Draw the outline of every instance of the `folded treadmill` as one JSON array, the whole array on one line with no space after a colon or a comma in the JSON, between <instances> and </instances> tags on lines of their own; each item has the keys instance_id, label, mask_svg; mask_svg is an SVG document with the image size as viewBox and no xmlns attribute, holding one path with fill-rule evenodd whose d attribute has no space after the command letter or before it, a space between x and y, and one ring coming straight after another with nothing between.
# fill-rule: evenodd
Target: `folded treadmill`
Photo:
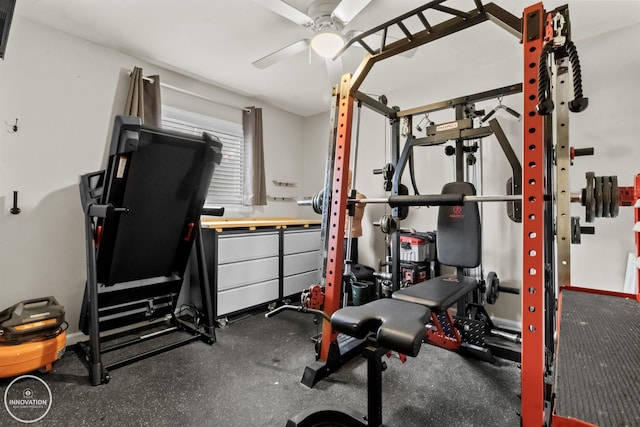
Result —
<instances>
[{"instance_id":1,"label":"folded treadmill","mask_svg":"<svg viewBox=\"0 0 640 427\"><path fill-rule=\"evenodd\" d=\"M212 299L206 272L200 230L200 218L214 168L220 163L222 145L217 138L206 133L199 136L145 126L137 116L116 116L114 124L107 167L103 170L83 175L80 179L81 202L85 215L87 266L87 279L80 319L80 328L90 339L78 346L88 363L90 383L96 385L109 382L110 370L197 340L212 344L215 340L215 327L212 311ZM197 264L202 301L200 310L188 320L178 314L178 300L190 258ZM187 338L157 347L109 364L103 364L101 355L176 331L189 331ZM123 336L145 330L145 325L158 320L169 323L165 330L147 333L122 341ZM116 329L117 333L107 334Z\"/></svg>"}]
</instances>

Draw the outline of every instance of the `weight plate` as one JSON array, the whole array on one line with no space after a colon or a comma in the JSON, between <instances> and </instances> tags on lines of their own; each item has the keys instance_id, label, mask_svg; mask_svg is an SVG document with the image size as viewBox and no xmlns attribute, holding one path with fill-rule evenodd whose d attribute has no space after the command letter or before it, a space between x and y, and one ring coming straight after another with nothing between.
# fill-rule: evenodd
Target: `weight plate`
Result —
<instances>
[{"instance_id":1,"label":"weight plate","mask_svg":"<svg viewBox=\"0 0 640 427\"><path fill-rule=\"evenodd\" d=\"M486 281L486 300L488 304L496 304L499 294L499 281L498 277L496 273L492 271L488 273Z\"/></svg>"},{"instance_id":2,"label":"weight plate","mask_svg":"<svg viewBox=\"0 0 640 427\"><path fill-rule=\"evenodd\" d=\"M395 220L392 216L388 215L384 215L380 220L380 227L381 231L385 234L391 234L396 231L397 231L397 224Z\"/></svg>"},{"instance_id":3,"label":"weight plate","mask_svg":"<svg viewBox=\"0 0 640 427\"><path fill-rule=\"evenodd\" d=\"M321 191L315 194L312 198L312 207L314 211L318 214L322 214L323 212L323 198L324 192L322 189Z\"/></svg>"},{"instance_id":4,"label":"weight plate","mask_svg":"<svg viewBox=\"0 0 640 427\"><path fill-rule=\"evenodd\" d=\"M603 185L602 189L603 195L603 214L602 216L607 218L611 217L611 184L610 177L603 177Z\"/></svg>"},{"instance_id":5,"label":"weight plate","mask_svg":"<svg viewBox=\"0 0 640 427\"><path fill-rule=\"evenodd\" d=\"M603 177L599 176L595 178L594 198L595 196L595 217L603 217Z\"/></svg>"},{"instance_id":6,"label":"weight plate","mask_svg":"<svg viewBox=\"0 0 640 427\"><path fill-rule=\"evenodd\" d=\"M584 195L584 201L586 222L594 222L595 209L594 186L595 176L594 172L586 172L586 187Z\"/></svg>"},{"instance_id":7,"label":"weight plate","mask_svg":"<svg viewBox=\"0 0 640 427\"><path fill-rule=\"evenodd\" d=\"M610 211L612 219L613 218L617 217L619 212L620 198L617 176L610 176L611 184L611 206Z\"/></svg>"}]
</instances>

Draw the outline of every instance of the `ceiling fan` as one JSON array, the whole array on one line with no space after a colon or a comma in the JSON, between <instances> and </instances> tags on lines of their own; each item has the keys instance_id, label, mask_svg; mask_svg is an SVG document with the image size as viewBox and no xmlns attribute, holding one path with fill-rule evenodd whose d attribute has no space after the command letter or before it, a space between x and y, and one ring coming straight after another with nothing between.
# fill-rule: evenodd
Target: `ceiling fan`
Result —
<instances>
[{"instance_id":1,"label":"ceiling fan","mask_svg":"<svg viewBox=\"0 0 640 427\"><path fill-rule=\"evenodd\" d=\"M261 5L299 25L312 29L316 33L309 39L302 39L269 54L251 63L256 67L263 69L305 50L310 47L325 60L331 81L336 83L342 72L342 63L339 57L334 60L332 58L344 45L349 38L358 32L350 31L343 34L343 28L369 4L371 0L314 0L309 6L306 14L281 0L255 0Z\"/></svg>"}]
</instances>

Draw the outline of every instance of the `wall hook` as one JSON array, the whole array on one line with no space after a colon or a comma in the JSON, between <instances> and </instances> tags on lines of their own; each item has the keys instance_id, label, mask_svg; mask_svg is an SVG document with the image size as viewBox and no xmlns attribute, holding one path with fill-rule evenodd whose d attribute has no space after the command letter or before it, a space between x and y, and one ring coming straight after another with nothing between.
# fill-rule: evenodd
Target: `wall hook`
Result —
<instances>
[{"instance_id":1,"label":"wall hook","mask_svg":"<svg viewBox=\"0 0 640 427\"><path fill-rule=\"evenodd\" d=\"M5 121L5 123L10 129L6 131L9 133L16 133L18 130L18 118L16 118L15 121L16 122L12 125L9 123Z\"/></svg>"},{"instance_id":2,"label":"wall hook","mask_svg":"<svg viewBox=\"0 0 640 427\"><path fill-rule=\"evenodd\" d=\"M20 213L21 211L18 207L18 191L13 191L13 206L10 210L10 213L16 215Z\"/></svg>"}]
</instances>

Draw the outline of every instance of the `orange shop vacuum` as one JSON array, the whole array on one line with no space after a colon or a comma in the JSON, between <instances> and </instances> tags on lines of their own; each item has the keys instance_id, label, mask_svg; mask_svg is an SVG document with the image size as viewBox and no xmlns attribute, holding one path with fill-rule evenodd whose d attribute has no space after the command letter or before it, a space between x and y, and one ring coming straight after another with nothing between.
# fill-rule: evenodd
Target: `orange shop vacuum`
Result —
<instances>
[{"instance_id":1,"label":"orange shop vacuum","mask_svg":"<svg viewBox=\"0 0 640 427\"><path fill-rule=\"evenodd\" d=\"M64 319L64 307L59 304L54 297L41 298L23 301L0 312L0 378L5 378L21 375L35 370L42 369L47 372L51 369L53 363L63 356L66 346L66 331L67 324Z\"/></svg>"}]
</instances>

